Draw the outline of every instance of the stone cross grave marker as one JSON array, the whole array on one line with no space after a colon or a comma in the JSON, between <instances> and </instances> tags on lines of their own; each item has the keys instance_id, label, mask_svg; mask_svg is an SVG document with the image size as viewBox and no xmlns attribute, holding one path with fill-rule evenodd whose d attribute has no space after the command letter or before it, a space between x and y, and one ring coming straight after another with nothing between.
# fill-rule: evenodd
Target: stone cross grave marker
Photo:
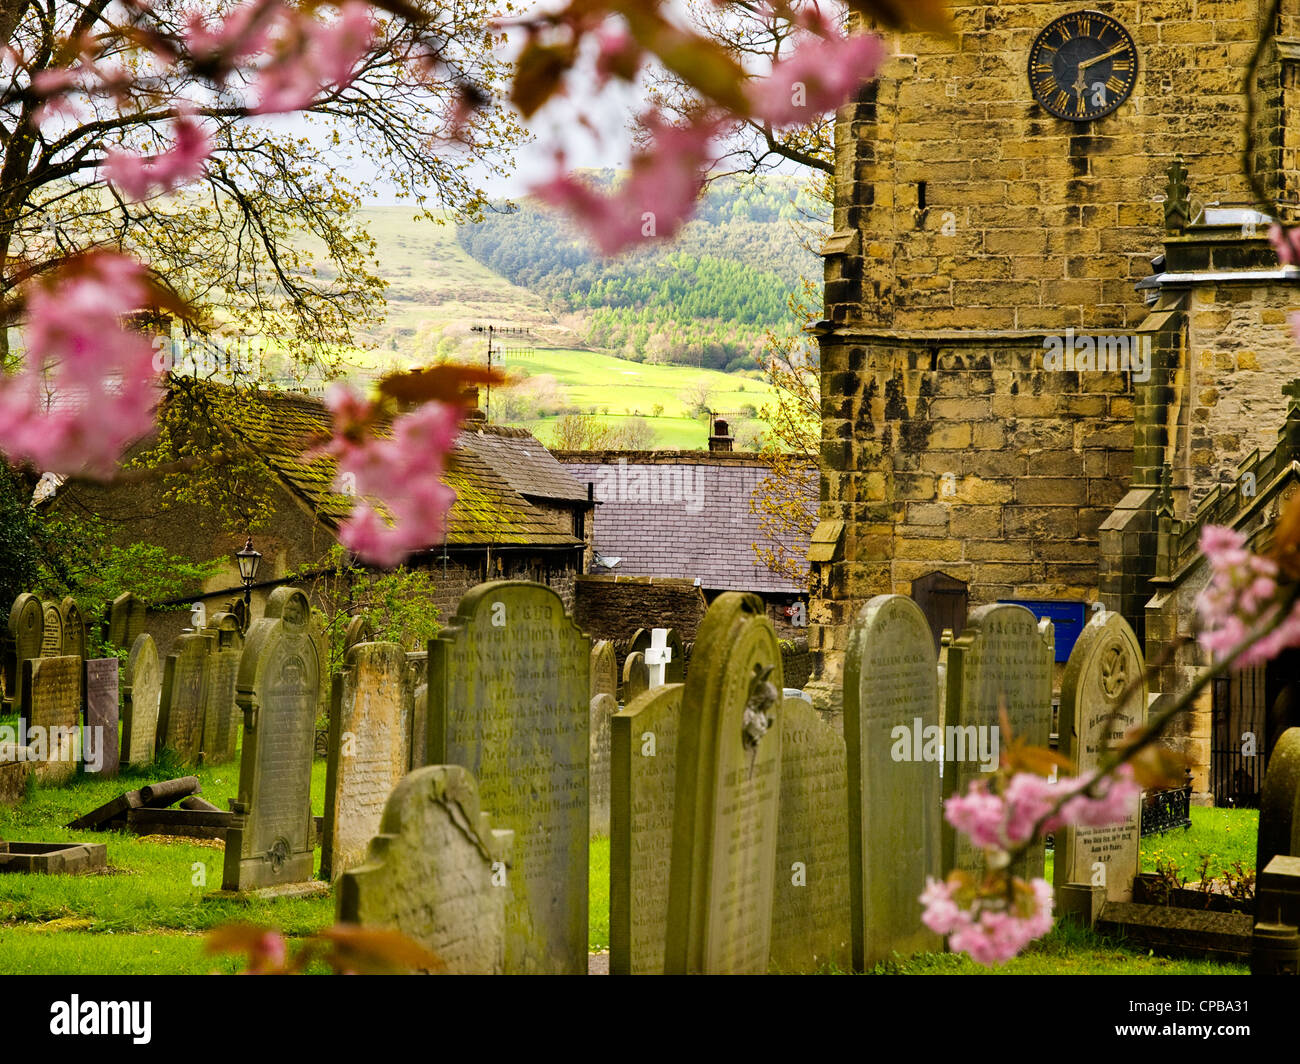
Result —
<instances>
[{"instance_id":1,"label":"stone cross grave marker","mask_svg":"<svg viewBox=\"0 0 1300 1064\"><path fill-rule=\"evenodd\" d=\"M36 761L35 774L38 781L46 784L63 783L77 772L82 690L81 659L74 656L30 658L24 661L22 683L23 727L28 745L45 754Z\"/></svg>"},{"instance_id":2,"label":"stone cross grave marker","mask_svg":"<svg viewBox=\"0 0 1300 1064\"><path fill-rule=\"evenodd\" d=\"M683 691L682 684L669 684L644 693L611 719L610 965L611 974L662 974L664 969L676 778L676 750Z\"/></svg>"},{"instance_id":3,"label":"stone cross grave marker","mask_svg":"<svg viewBox=\"0 0 1300 1064\"><path fill-rule=\"evenodd\" d=\"M686 657L684 645L679 632L674 628L663 628L647 629L643 628L635 631L628 651L640 653L649 671L649 682L653 687L665 683L684 682ZM662 666L662 678L655 683L655 666Z\"/></svg>"},{"instance_id":4,"label":"stone cross grave marker","mask_svg":"<svg viewBox=\"0 0 1300 1064\"><path fill-rule=\"evenodd\" d=\"M10 712L22 713L22 662L40 656L43 643L44 616L39 600L33 595L24 593L17 596L9 615L4 661L4 676L5 694Z\"/></svg>"},{"instance_id":5,"label":"stone cross grave marker","mask_svg":"<svg viewBox=\"0 0 1300 1064\"><path fill-rule=\"evenodd\" d=\"M197 765L202 744L204 713L208 697L209 673L213 640L202 632L186 632L176 638L173 653L169 654L165 665L157 742L158 748L169 748L177 754L183 764Z\"/></svg>"},{"instance_id":6,"label":"stone cross grave marker","mask_svg":"<svg viewBox=\"0 0 1300 1064\"><path fill-rule=\"evenodd\" d=\"M210 650L207 666L207 675L203 713L201 746L204 764L225 763L235 756L242 720L236 701L236 683L244 639L237 617L227 611L213 614L203 634L208 637Z\"/></svg>"},{"instance_id":7,"label":"stone cross grave marker","mask_svg":"<svg viewBox=\"0 0 1300 1064\"><path fill-rule=\"evenodd\" d=\"M1147 700L1143 656L1135 634L1120 613L1102 611L1093 616L1072 648L1061 684L1058 751L1071 762L1073 776L1092 776L1109 750L1120 746L1126 729L1144 723ZM1131 902L1133 878L1138 871L1142 799L1137 796L1124 823L1099 828L1067 826L1055 832L1053 879L1057 891L1070 884L1105 887L1107 901ZM1130 692L1129 685L1137 680L1140 685Z\"/></svg>"},{"instance_id":8,"label":"stone cross grave marker","mask_svg":"<svg viewBox=\"0 0 1300 1064\"><path fill-rule=\"evenodd\" d=\"M612 695L598 694L590 700L589 742L590 746L589 779L589 828L591 836L608 836L610 828L611 746L611 719L618 711L618 703Z\"/></svg>"},{"instance_id":9,"label":"stone cross grave marker","mask_svg":"<svg viewBox=\"0 0 1300 1064\"><path fill-rule=\"evenodd\" d=\"M44 625L40 657L54 657L63 656L63 617L58 603L51 601L42 602L42 610Z\"/></svg>"},{"instance_id":10,"label":"stone cross grave marker","mask_svg":"<svg viewBox=\"0 0 1300 1064\"><path fill-rule=\"evenodd\" d=\"M667 642L667 629L657 628L652 631L651 643L644 653L644 657L649 673L649 683L650 687L662 686L666 681L666 671L673 658L673 653Z\"/></svg>"},{"instance_id":11,"label":"stone cross grave marker","mask_svg":"<svg viewBox=\"0 0 1300 1064\"><path fill-rule=\"evenodd\" d=\"M120 757L119 734L119 660L114 658L83 660L83 702L85 709L85 725L93 747L83 745L83 761L86 772L102 778L117 777ZM92 757L99 765L92 764Z\"/></svg>"},{"instance_id":12,"label":"stone cross grave marker","mask_svg":"<svg viewBox=\"0 0 1300 1064\"><path fill-rule=\"evenodd\" d=\"M648 668L641 653L634 651L628 654L624 661L622 693L624 705L628 704L643 692L649 689L650 684Z\"/></svg>"},{"instance_id":13,"label":"stone cross grave marker","mask_svg":"<svg viewBox=\"0 0 1300 1064\"><path fill-rule=\"evenodd\" d=\"M703 618L684 695L677 749L677 770L665 974L762 974L768 971L781 779L782 734L781 719L782 661L775 631L758 596L726 591L715 600Z\"/></svg>"},{"instance_id":14,"label":"stone cross grave marker","mask_svg":"<svg viewBox=\"0 0 1300 1064\"><path fill-rule=\"evenodd\" d=\"M770 953L771 968L784 973L813 973L830 965L843 972L851 962L851 920L850 897L847 763L845 741L803 698L784 698L781 713L782 742L780 803Z\"/></svg>"},{"instance_id":15,"label":"stone cross grave marker","mask_svg":"<svg viewBox=\"0 0 1300 1064\"><path fill-rule=\"evenodd\" d=\"M617 698L618 690L618 678L616 666L616 657L613 645L609 640L601 640L594 643L591 652L590 677L590 694L592 699L601 694L607 694Z\"/></svg>"},{"instance_id":16,"label":"stone cross grave marker","mask_svg":"<svg viewBox=\"0 0 1300 1064\"><path fill-rule=\"evenodd\" d=\"M509 973L583 974L587 971L588 904L590 641L574 624L557 593L543 585L518 581L495 581L477 586L464 596L450 625L428 644L429 725L427 755L432 764L461 764L477 778L482 803L504 829L515 831L512 899L508 902L506 968Z\"/></svg>"},{"instance_id":17,"label":"stone cross grave marker","mask_svg":"<svg viewBox=\"0 0 1300 1064\"><path fill-rule=\"evenodd\" d=\"M223 885L226 891L247 891L309 881L313 872L314 828L310 797L315 722L321 671L316 645L308 629L309 608L306 596L299 590L280 586L268 597L265 615L252 624L241 659L236 692L243 720L239 794L231 809L240 817L227 833Z\"/></svg>"},{"instance_id":18,"label":"stone cross grave marker","mask_svg":"<svg viewBox=\"0 0 1300 1064\"><path fill-rule=\"evenodd\" d=\"M435 765L418 768L398 783L383 808L379 833L371 840L364 864L344 872L338 884L338 921L399 931L437 955L446 974L501 974L505 972L505 918L513 832L492 829L490 813L480 810L480 798L472 775L460 766Z\"/></svg>"},{"instance_id":19,"label":"stone cross grave marker","mask_svg":"<svg viewBox=\"0 0 1300 1064\"><path fill-rule=\"evenodd\" d=\"M388 796L408 769L409 713L407 660L402 646L391 642L359 643L348 651L345 667L335 676L328 748L324 832L320 878L330 880L364 861L369 840L378 833Z\"/></svg>"},{"instance_id":20,"label":"stone cross grave marker","mask_svg":"<svg viewBox=\"0 0 1300 1064\"><path fill-rule=\"evenodd\" d=\"M72 596L66 596L60 604L61 621L63 630L63 650L65 654L86 658L87 636L84 618L76 601Z\"/></svg>"},{"instance_id":21,"label":"stone cross grave marker","mask_svg":"<svg viewBox=\"0 0 1300 1064\"><path fill-rule=\"evenodd\" d=\"M123 693L121 755L128 765L138 767L150 764L154 759L162 685L162 671L156 645L151 635L143 633L134 640L128 659Z\"/></svg>"},{"instance_id":22,"label":"stone cross grave marker","mask_svg":"<svg viewBox=\"0 0 1300 1064\"><path fill-rule=\"evenodd\" d=\"M962 635L949 647L945 738L952 737L951 749L945 749L946 768L944 778L945 797L955 793L965 794L972 780L985 779L996 767L1003 740L1000 729L1000 707L1005 707L1013 737L1022 738L1030 745L1047 748L1050 734L1053 649L1050 623L1042 629L1028 608L1011 604L991 604L974 610ZM944 871L954 868L976 871L981 865L981 854L967 838L943 823ZM1016 874L1029 879L1043 876L1045 847L1040 841L1026 856Z\"/></svg>"},{"instance_id":23,"label":"stone cross grave marker","mask_svg":"<svg viewBox=\"0 0 1300 1064\"><path fill-rule=\"evenodd\" d=\"M902 955L940 949L942 940L922 925L920 896L928 876L939 876L941 851L940 795L943 741L938 694L940 666L936 662L933 634L922 609L906 595L881 595L866 603L852 622L846 659L843 694L847 771L853 970L866 971L896 951Z\"/></svg>"}]
</instances>

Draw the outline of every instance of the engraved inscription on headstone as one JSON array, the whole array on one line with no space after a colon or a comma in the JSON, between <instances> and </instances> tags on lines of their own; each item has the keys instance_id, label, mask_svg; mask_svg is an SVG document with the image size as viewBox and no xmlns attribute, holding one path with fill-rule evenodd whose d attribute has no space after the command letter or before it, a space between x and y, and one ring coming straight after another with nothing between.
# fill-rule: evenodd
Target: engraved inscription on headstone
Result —
<instances>
[{"instance_id":1,"label":"engraved inscription on headstone","mask_svg":"<svg viewBox=\"0 0 1300 1064\"><path fill-rule=\"evenodd\" d=\"M597 695L590 700L590 727L589 802L590 834L594 836L608 836L610 829L610 769L611 743L610 722L612 717L618 710L617 702L612 695Z\"/></svg>"},{"instance_id":2,"label":"engraved inscription on headstone","mask_svg":"<svg viewBox=\"0 0 1300 1064\"><path fill-rule=\"evenodd\" d=\"M920 897L928 876L939 876L941 851L940 774L942 740L937 690L939 673L931 628L921 608L906 595L882 595L867 601L852 624L844 676L844 730L847 749L848 815L854 970L867 970L896 951L903 955L940 948L941 940L922 925Z\"/></svg>"},{"instance_id":3,"label":"engraved inscription on headstone","mask_svg":"<svg viewBox=\"0 0 1300 1064\"><path fill-rule=\"evenodd\" d=\"M616 667L616 658L613 644L607 640L601 640L594 643L591 652L590 677L590 692L592 699L601 694L608 694L617 698L618 690L618 677Z\"/></svg>"},{"instance_id":4,"label":"engraved inscription on headstone","mask_svg":"<svg viewBox=\"0 0 1300 1064\"><path fill-rule=\"evenodd\" d=\"M67 596L61 601L60 608L63 636L63 653L85 658L87 640L85 622L79 606L73 596Z\"/></svg>"},{"instance_id":5,"label":"engraved inscription on headstone","mask_svg":"<svg viewBox=\"0 0 1300 1064\"><path fill-rule=\"evenodd\" d=\"M208 635L196 631L179 635L174 644L174 652L168 656L164 674L163 694L160 712L158 746L173 750L184 764L197 764L202 743L204 713L208 695L209 671L213 641Z\"/></svg>"},{"instance_id":6,"label":"engraved inscription on headstone","mask_svg":"<svg viewBox=\"0 0 1300 1064\"><path fill-rule=\"evenodd\" d=\"M1061 684L1058 751L1071 762L1073 775L1089 777L1098 769L1107 752L1121 746L1125 731L1144 722L1147 699L1143 657L1137 638L1121 614L1102 611L1094 615L1073 646ZM1055 833L1053 880L1057 891L1069 883L1105 887L1107 901L1130 902L1139 859L1141 809L1140 796L1134 798L1127 820L1104 827L1065 826ZM1136 688L1128 690L1134 681L1141 681Z\"/></svg>"},{"instance_id":7,"label":"engraved inscription on headstone","mask_svg":"<svg viewBox=\"0 0 1300 1064\"><path fill-rule=\"evenodd\" d=\"M316 714L321 671L315 643L308 630L309 609L306 597L300 590L280 586L269 596L264 616L251 625L240 664L236 693L243 720L239 797L231 806L240 817L227 834L223 885L226 890L239 891L307 880L312 877L314 836L310 792Z\"/></svg>"},{"instance_id":8,"label":"engraved inscription on headstone","mask_svg":"<svg viewBox=\"0 0 1300 1064\"><path fill-rule=\"evenodd\" d=\"M771 968L782 973L812 973L829 966L842 972L850 964L851 951L848 824L845 815L848 799L845 740L821 719L810 703L798 697L783 700L781 787L770 954Z\"/></svg>"},{"instance_id":9,"label":"engraved inscription on headstone","mask_svg":"<svg viewBox=\"0 0 1300 1064\"><path fill-rule=\"evenodd\" d=\"M407 695L407 664L404 649L397 643L361 643L349 650L346 665L335 678L328 750L324 836L320 877L331 880L363 861L370 839L377 834L389 794L408 770L409 705Z\"/></svg>"},{"instance_id":10,"label":"engraved inscription on headstone","mask_svg":"<svg viewBox=\"0 0 1300 1064\"><path fill-rule=\"evenodd\" d=\"M644 694L613 717L611 724L612 771L611 776L611 799L610 974L663 974L664 966L676 777L677 739L683 691L681 684L669 684Z\"/></svg>"},{"instance_id":11,"label":"engraved inscription on headstone","mask_svg":"<svg viewBox=\"0 0 1300 1064\"><path fill-rule=\"evenodd\" d=\"M242 718L236 703L236 682L244 640L237 617L229 613L216 613L210 619L210 626L204 630L211 649L208 662L203 718L201 746L204 764L221 763L231 760L235 755Z\"/></svg>"},{"instance_id":12,"label":"engraved inscription on headstone","mask_svg":"<svg viewBox=\"0 0 1300 1064\"><path fill-rule=\"evenodd\" d=\"M97 765L91 763L91 748L83 745L83 761L86 771L102 778L112 778L118 774L120 753L119 740L119 660L115 658L83 660L85 720Z\"/></svg>"},{"instance_id":13,"label":"engraved inscription on headstone","mask_svg":"<svg viewBox=\"0 0 1300 1064\"><path fill-rule=\"evenodd\" d=\"M502 974L505 970L505 904L510 895L509 881L513 832L491 829L492 815L482 811L473 777L460 766L433 765L420 768L401 779L382 811L380 833L371 841L365 863L344 873L338 883L338 921L400 931L438 956L446 974Z\"/></svg>"},{"instance_id":14,"label":"engraved inscription on headstone","mask_svg":"<svg viewBox=\"0 0 1300 1064\"><path fill-rule=\"evenodd\" d=\"M29 658L23 665L23 717L28 746L44 753L38 760L35 770L37 781L48 784L62 782L76 774L81 717L82 659L72 656Z\"/></svg>"},{"instance_id":15,"label":"engraved inscription on headstone","mask_svg":"<svg viewBox=\"0 0 1300 1064\"><path fill-rule=\"evenodd\" d=\"M121 755L128 765L137 767L150 764L154 759L162 686L162 673L156 645L151 635L143 633L136 638L129 654L123 692Z\"/></svg>"},{"instance_id":16,"label":"engraved inscription on headstone","mask_svg":"<svg viewBox=\"0 0 1300 1064\"><path fill-rule=\"evenodd\" d=\"M762 974L768 970L781 777L782 730L781 721L782 660L775 632L758 596L727 591L715 598L701 625L684 694L680 726L665 970L667 974Z\"/></svg>"},{"instance_id":17,"label":"engraved inscription on headstone","mask_svg":"<svg viewBox=\"0 0 1300 1064\"><path fill-rule=\"evenodd\" d=\"M63 655L63 619L59 604L52 601L42 602L42 610L44 625L40 657L55 657Z\"/></svg>"},{"instance_id":18,"label":"engraved inscription on headstone","mask_svg":"<svg viewBox=\"0 0 1300 1064\"><path fill-rule=\"evenodd\" d=\"M515 831L512 899L508 902L506 968L509 973L581 974L587 972L588 904L589 641L573 623L556 592L540 584L499 580L478 586L466 594L449 626L429 644L429 732L427 754L433 764L461 764L477 778L482 803L503 828Z\"/></svg>"}]
</instances>

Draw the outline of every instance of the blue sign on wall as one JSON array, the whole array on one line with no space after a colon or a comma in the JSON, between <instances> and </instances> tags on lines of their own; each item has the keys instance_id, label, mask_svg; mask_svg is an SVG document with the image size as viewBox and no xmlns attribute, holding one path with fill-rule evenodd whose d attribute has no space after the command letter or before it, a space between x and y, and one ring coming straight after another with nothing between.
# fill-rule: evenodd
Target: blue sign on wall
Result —
<instances>
[{"instance_id":1,"label":"blue sign on wall","mask_svg":"<svg viewBox=\"0 0 1300 1064\"><path fill-rule=\"evenodd\" d=\"M1053 622L1055 641L1055 662L1065 662L1088 619L1089 605L1083 601L1059 599L1035 600L1006 599L999 601L1023 606L1030 610L1037 619L1048 618Z\"/></svg>"}]
</instances>

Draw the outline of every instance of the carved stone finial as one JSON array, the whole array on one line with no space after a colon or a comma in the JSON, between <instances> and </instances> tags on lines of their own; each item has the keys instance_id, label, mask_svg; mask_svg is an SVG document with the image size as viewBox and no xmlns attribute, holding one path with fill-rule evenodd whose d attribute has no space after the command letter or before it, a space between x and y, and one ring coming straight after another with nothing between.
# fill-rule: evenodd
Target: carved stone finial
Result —
<instances>
[{"instance_id":1,"label":"carved stone finial","mask_svg":"<svg viewBox=\"0 0 1300 1064\"><path fill-rule=\"evenodd\" d=\"M1162 470L1157 506L1157 515L1163 517L1173 517L1172 471L1171 466L1165 465Z\"/></svg>"},{"instance_id":2,"label":"carved stone finial","mask_svg":"<svg viewBox=\"0 0 1300 1064\"><path fill-rule=\"evenodd\" d=\"M1180 231L1186 228L1191 218L1191 205L1187 179L1188 173L1180 154L1167 169L1166 197L1164 203L1165 226L1167 230Z\"/></svg>"}]
</instances>

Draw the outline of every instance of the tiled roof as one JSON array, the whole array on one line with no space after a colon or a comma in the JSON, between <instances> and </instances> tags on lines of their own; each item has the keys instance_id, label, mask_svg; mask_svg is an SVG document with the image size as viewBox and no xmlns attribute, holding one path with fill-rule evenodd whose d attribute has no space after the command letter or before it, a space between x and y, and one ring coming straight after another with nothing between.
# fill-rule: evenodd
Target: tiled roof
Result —
<instances>
[{"instance_id":1,"label":"tiled roof","mask_svg":"<svg viewBox=\"0 0 1300 1064\"><path fill-rule=\"evenodd\" d=\"M514 490L524 497L562 501L586 501L586 488L575 479L535 437L525 429L507 426L466 424L459 442L466 449L477 453L493 466Z\"/></svg>"},{"instance_id":2,"label":"tiled roof","mask_svg":"<svg viewBox=\"0 0 1300 1064\"><path fill-rule=\"evenodd\" d=\"M594 519L595 548L604 557L622 559L613 573L699 579L706 589L798 593L807 589L759 564L752 545L766 543L749 501L755 489L769 473L769 467L755 454L700 452L558 452L557 457L580 484L594 483L597 503ZM817 473L810 468L807 475L809 501L816 506ZM807 553L807 538L787 545L797 553Z\"/></svg>"},{"instance_id":3,"label":"tiled roof","mask_svg":"<svg viewBox=\"0 0 1300 1064\"><path fill-rule=\"evenodd\" d=\"M331 490L337 464L328 456L305 457L314 436L330 429L330 415L320 398L296 393L260 392L257 400L241 405L246 420L240 426L228 426L233 435L264 459L274 475L329 527L335 528L351 509L354 499ZM516 545L539 546L580 546L565 516L534 506L503 477L495 456L464 445L463 436L446 462L444 480L458 495L449 515L446 542L450 546ZM528 435L536 449L545 452L542 444Z\"/></svg>"}]
</instances>

